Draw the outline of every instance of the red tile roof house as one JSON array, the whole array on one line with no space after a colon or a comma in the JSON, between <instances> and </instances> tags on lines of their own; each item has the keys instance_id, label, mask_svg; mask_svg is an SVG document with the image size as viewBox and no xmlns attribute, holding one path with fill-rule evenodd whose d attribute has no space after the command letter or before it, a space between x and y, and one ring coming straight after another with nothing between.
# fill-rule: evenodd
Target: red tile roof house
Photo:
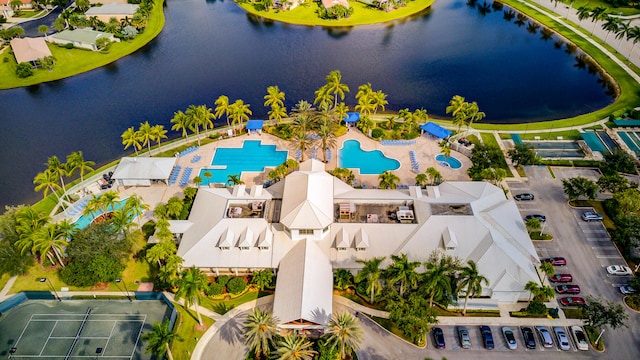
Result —
<instances>
[{"instance_id":1,"label":"red tile roof house","mask_svg":"<svg viewBox=\"0 0 640 360\"><path fill-rule=\"evenodd\" d=\"M322 0L322 3L326 10L332 7L337 5L341 5L347 8L349 8L350 7L348 1L346 0Z\"/></svg>"},{"instance_id":2,"label":"red tile roof house","mask_svg":"<svg viewBox=\"0 0 640 360\"><path fill-rule=\"evenodd\" d=\"M7 18L13 16L14 12L13 8L10 5L11 0L0 0L0 14L4 16ZM22 4L23 5L19 8L22 9L32 9L33 7L31 0L21 0Z\"/></svg>"},{"instance_id":3,"label":"red tile roof house","mask_svg":"<svg viewBox=\"0 0 640 360\"><path fill-rule=\"evenodd\" d=\"M10 44L17 62L17 63L28 62L35 66L38 60L52 55L43 37L31 38L26 38L15 38L11 40Z\"/></svg>"}]
</instances>

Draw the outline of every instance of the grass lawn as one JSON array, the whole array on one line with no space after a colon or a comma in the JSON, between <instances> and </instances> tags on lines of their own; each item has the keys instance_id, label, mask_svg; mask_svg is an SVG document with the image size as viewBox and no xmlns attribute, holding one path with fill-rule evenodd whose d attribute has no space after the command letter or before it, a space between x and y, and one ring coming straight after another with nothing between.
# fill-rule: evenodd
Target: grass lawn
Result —
<instances>
[{"instance_id":1,"label":"grass lawn","mask_svg":"<svg viewBox=\"0 0 640 360\"><path fill-rule=\"evenodd\" d=\"M200 305L217 313L223 314L234 308L239 305L256 299L261 296L267 295L267 293L262 293L252 288L243 294L237 297L232 297L228 300L220 299L215 299L204 297ZM233 296L228 294L224 295Z\"/></svg>"},{"instance_id":2,"label":"grass lawn","mask_svg":"<svg viewBox=\"0 0 640 360\"><path fill-rule=\"evenodd\" d=\"M261 11L257 11L252 4L248 3L239 4L243 9L252 14L269 19L289 23L303 25L315 25L331 27L347 27L358 25L381 23L404 18L420 12L432 5L435 0L415 0L408 1L406 6L393 11L387 12L371 7L356 1L350 1L349 4L354 10L353 14L348 18L337 20L326 20L319 18L316 12L318 8L318 4L314 2L309 2L290 11L280 11L270 10L269 12Z\"/></svg>"},{"instance_id":3,"label":"grass lawn","mask_svg":"<svg viewBox=\"0 0 640 360\"><path fill-rule=\"evenodd\" d=\"M583 311L579 308L563 308L562 310L567 318L572 319L582 319L584 318L582 312Z\"/></svg>"},{"instance_id":4,"label":"grass lawn","mask_svg":"<svg viewBox=\"0 0 640 360\"><path fill-rule=\"evenodd\" d=\"M174 341L170 346L174 359L190 359L193 351L198 341L208 328L209 329L215 322L215 321L204 316L202 318L205 328L204 330L197 330L196 327L198 324L195 313L188 312L181 306L174 303L179 315L176 321L175 332L180 335L183 341Z\"/></svg>"},{"instance_id":5,"label":"grass lawn","mask_svg":"<svg viewBox=\"0 0 640 360\"><path fill-rule=\"evenodd\" d=\"M589 339L591 346L599 351L603 351L604 350L604 346L602 338L599 342L598 345L594 345L595 341L598 337L600 335L600 331L597 329L591 326L584 326L585 331Z\"/></svg>"},{"instance_id":6,"label":"grass lawn","mask_svg":"<svg viewBox=\"0 0 640 360\"><path fill-rule=\"evenodd\" d=\"M76 49L69 50L56 45L48 44L49 48L56 59L56 65L52 71L41 69L35 71L33 76L21 80L15 73L17 65L15 58L6 52L3 53L2 58L6 58L10 61L0 60L0 89L6 89L18 87L22 87L69 77L78 74L103 66L132 53L141 48L155 38L160 32L164 26L163 0L155 0L154 7L145 31L132 40L112 44L108 53L95 52L86 50Z\"/></svg>"},{"instance_id":7,"label":"grass lawn","mask_svg":"<svg viewBox=\"0 0 640 360\"><path fill-rule=\"evenodd\" d=\"M607 13L627 15L640 14L640 9L629 7L620 7L616 8L612 6L604 1L600 0L577 0L573 2L572 7L575 9L585 6L592 9L596 7L602 7L607 8ZM559 4L557 8L563 7L568 6L565 4ZM563 15L566 14L566 9L562 13ZM559 9L557 12L561 12Z\"/></svg>"}]
</instances>

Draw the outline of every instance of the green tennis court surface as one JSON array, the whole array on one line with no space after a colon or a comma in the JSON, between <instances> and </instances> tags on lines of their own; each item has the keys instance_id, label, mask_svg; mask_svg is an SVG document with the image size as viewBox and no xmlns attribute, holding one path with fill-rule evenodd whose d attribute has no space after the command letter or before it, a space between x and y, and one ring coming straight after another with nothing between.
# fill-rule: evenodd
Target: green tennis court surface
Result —
<instances>
[{"instance_id":1,"label":"green tennis court surface","mask_svg":"<svg viewBox=\"0 0 640 360\"><path fill-rule=\"evenodd\" d=\"M171 314L171 310L163 301L151 300L146 301L86 300L44 301L29 300L4 314L0 319L0 357L10 357L14 359L56 359L73 360L102 358L115 360L144 359L151 359L151 354L143 354L146 346L141 339L142 334L151 330L154 323L160 322Z\"/></svg>"}]
</instances>

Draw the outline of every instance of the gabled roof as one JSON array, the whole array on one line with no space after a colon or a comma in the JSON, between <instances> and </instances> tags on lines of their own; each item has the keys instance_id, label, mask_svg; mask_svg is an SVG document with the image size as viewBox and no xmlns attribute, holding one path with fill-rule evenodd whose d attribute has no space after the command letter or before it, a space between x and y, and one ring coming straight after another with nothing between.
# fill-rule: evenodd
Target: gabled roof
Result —
<instances>
[{"instance_id":1,"label":"gabled roof","mask_svg":"<svg viewBox=\"0 0 640 360\"><path fill-rule=\"evenodd\" d=\"M273 233L269 228L265 228L265 230L260 234L257 245L259 247L271 247L273 244Z\"/></svg>"},{"instance_id":2,"label":"gabled roof","mask_svg":"<svg viewBox=\"0 0 640 360\"><path fill-rule=\"evenodd\" d=\"M249 247L253 246L254 241L253 236L253 231L248 226L241 234L238 241L238 247Z\"/></svg>"},{"instance_id":3,"label":"gabled roof","mask_svg":"<svg viewBox=\"0 0 640 360\"><path fill-rule=\"evenodd\" d=\"M369 248L369 237L367 233L361 227L356 234L354 238L355 242L355 247L361 249L365 248Z\"/></svg>"},{"instance_id":4,"label":"gabled roof","mask_svg":"<svg viewBox=\"0 0 640 360\"><path fill-rule=\"evenodd\" d=\"M347 8L349 8L349 4L347 0L322 0L322 3L325 8L328 9L332 7L337 5L341 5Z\"/></svg>"},{"instance_id":5,"label":"gabled roof","mask_svg":"<svg viewBox=\"0 0 640 360\"><path fill-rule=\"evenodd\" d=\"M79 28L72 30L64 30L49 36L50 39L55 39L59 41L77 42L79 43L95 45L97 40L101 38L105 38L112 39L114 38L113 34L108 33L89 29Z\"/></svg>"},{"instance_id":6,"label":"gabled roof","mask_svg":"<svg viewBox=\"0 0 640 360\"><path fill-rule=\"evenodd\" d=\"M320 325L327 325L332 315L332 301L333 279L332 266L326 255L313 240L304 239L297 242L294 246L284 257L280 262L277 279L273 308L273 313L281 322L281 326L292 322L301 321L309 322Z\"/></svg>"},{"instance_id":7,"label":"gabled roof","mask_svg":"<svg viewBox=\"0 0 640 360\"><path fill-rule=\"evenodd\" d=\"M350 240L349 235L346 229L342 228L336 235L335 242L335 247L338 248L346 248L350 247Z\"/></svg>"},{"instance_id":8,"label":"gabled roof","mask_svg":"<svg viewBox=\"0 0 640 360\"><path fill-rule=\"evenodd\" d=\"M108 4L105 4L101 6L94 6L87 10L84 14L88 17L100 15L125 15L132 16L138 9L140 5L134 4L129 4L112 3Z\"/></svg>"},{"instance_id":9,"label":"gabled roof","mask_svg":"<svg viewBox=\"0 0 640 360\"><path fill-rule=\"evenodd\" d=\"M16 58L17 63L30 62L50 56L53 56L44 39L45 38L26 38L15 38L10 41L10 44Z\"/></svg>"},{"instance_id":10,"label":"gabled roof","mask_svg":"<svg viewBox=\"0 0 640 360\"><path fill-rule=\"evenodd\" d=\"M218 247L223 248L229 248L233 246L234 244L234 238L235 236L233 230L229 228L228 228L223 231L223 232L220 237L220 239L218 243Z\"/></svg>"},{"instance_id":11,"label":"gabled roof","mask_svg":"<svg viewBox=\"0 0 640 360\"><path fill-rule=\"evenodd\" d=\"M177 160L175 157L159 158L161 157L124 157L121 160L113 174L112 178L117 180L118 179L168 179Z\"/></svg>"},{"instance_id":12,"label":"gabled roof","mask_svg":"<svg viewBox=\"0 0 640 360\"><path fill-rule=\"evenodd\" d=\"M333 198L329 195L333 193L333 177L329 174L323 171L307 172L303 171L299 171L291 174L286 177L284 187L280 222L287 227L291 229L322 229L329 225L333 222Z\"/></svg>"}]
</instances>

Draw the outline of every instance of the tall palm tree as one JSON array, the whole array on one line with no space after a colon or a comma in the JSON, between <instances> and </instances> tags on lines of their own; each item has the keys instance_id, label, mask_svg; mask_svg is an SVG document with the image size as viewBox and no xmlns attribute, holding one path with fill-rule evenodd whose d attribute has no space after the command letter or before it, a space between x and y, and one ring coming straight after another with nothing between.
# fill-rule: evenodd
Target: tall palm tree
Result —
<instances>
[{"instance_id":1,"label":"tall palm tree","mask_svg":"<svg viewBox=\"0 0 640 360\"><path fill-rule=\"evenodd\" d=\"M150 248L146 251L145 258L150 264L157 263L158 267L162 266L164 261L170 257L170 256L174 255L177 249L175 243L170 239L163 239L155 244ZM155 233L157 237L163 237L158 235L162 231L163 230L159 230ZM156 228L159 229L160 227L156 225Z\"/></svg>"},{"instance_id":2,"label":"tall palm tree","mask_svg":"<svg viewBox=\"0 0 640 360\"><path fill-rule=\"evenodd\" d=\"M232 125L237 125L242 126L243 122L249 120L249 116L252 115L252 111L250 109L250 104L245 104L244 101L239 99L234 102L230 107L230 116L232 121Z\"/></svg>"},{"instance_id":3,"label":"tall palm tree","mask_svg":"<svg viewBox=\"0 0 640 360\"><path fill-rule=\"evenodd\" d=\"M53 156L48 158L46 165L47 165L47 170L54 174L60 180L61 186L63 193L62 197L65 197L66 193L66 187L64 181L64 177L68 175L68 166L66 163L62 163L57 156Z\"/></svg>"},{"instance_id":4,"label":"tall palm tree","mask_svg":"<svg viewBox=\"0 0 640 360\"><path fill-rule=\"evenodd\" d=\"M194 305L196 312L199 325L202 326L203 324L199 308L199 302L202 297L202 293L208 283L208 279L206 275L200 271L197 267L193 266L187 270L182 271L179 281L178 288L175 294L175 300L177 301L184 298L188 308Z\"/></svg>"},{"instance_id":5,"label":"tall palm tree","mask_svg":"<svg viewBox=\"0 0 640 360\"><path fill-rule=\"evenodd\" d=\"M296 130L293 135L291 141L295 148L300 150L301 157L300 161L302 162L306 159L304 157L307 150L312 146L313 142L306 132L302 130Z\"/></svg>"},{"instance_id":6,"label":"tall palm tree","mask_svg":"<svg viewBox=\"0 0 640 360\"><path fill-rule=\"evenodd\" d=\"M426 174L424 173L420 173L415 176L415 185L420 187L423 188L428 182L428 178Z\"/></svg>"},{"instance_id":7,"label":"tall palm tree","mask_svg":"<svg viewBox=\"0 0 640 360\"><path fill-rule=\"evenodd\" d=\"M154 134L151 126L148 121L145 122L140 124L139 130L138 131L140 139L141 142L142 140L142 146L147 146L148 148L149 156L151 156L151 142L155 140Z\"/></svg>"},{"instance_id":8,"label":"tall palm tree","mask_svg":"<svg viewBox=\"0 0 640 360\"><path fill-rule=\"evenodd\" d=\"M32 182L36 185L34 189L35 191L39 191L43 190L43 198L47 197L49 190L60 200L60 198L56 192L62 188L58 184L58 178L56 174L48 170L43 171L37 174Z\"/></svg>"},{"instance_id":9,"label":"tall palm tree","mask_svg":"<svg viewBox=\"0 0 640 360\"><path fill-rule=\"evenodd\" d=\"M278 106L272 106L271 110L268 111L268 114L269 120L276 120L277 123L281 123L282 119L286 117L287 115L286 108Z\"/></svg>"},{"instance_id":10,"label":"tall palm tree","mask_svg":"<svg viewBox=\"0 0 640 360\"><path fill-rule=\"evenodd\" d=\"M333 122L329 122L320 125L316 132L320 137L321 146L324 158L324 163L328 162L327 155L327 149L335 148L337 144L335 132L337 125Z\"/></svg>"},{"instance_id":11,"label":"tall palm tree","mask_svg":"<svg viewBox=\"0 0 640 360\"><path fill-rule=\"evenodd\" d=\"M183 138L187 138L188 134L187 135L187 130L189 127L189 119L185 113L181 111L177 111L179 112L175 112L173 117L170 122L173 124L171 128L171 130L177 131L181 131L182 136Z\"/></svg>"},{"instance_id":12,"label":"tall palm tree","mask_svg":"<svg viewBox=\"0 0 640 360\"><path fill-rule=\"evenodd\" d=\"M533 299L539 292L540 287L537 282L533 281L529 281L524 285L524 290L529 291L530 293L529 304Z\"/></svg>"},{"instance_id":13,"label":"tall palm tree","mask_svg":"<svg viewBox=\"0 0 640 360\"><path fill-rule=\"evenodd\" d=\"M388 170L378 175L379 183L379 188L382 189L396 189L397 185L397 184L400 180L400 179L396 174L391 171Z\"/></svg>"},{"instance_id":14,"label":"tall palm tree","mask_svg":"<svg viewBox=\"0 0 640 360\"><path fill-rule=\"evenodd\" d=\"M611 33L615 33L617 32L619 27L620 21L617 17L614 17L607 15L603 18L604 22L602 25L602 29L606 31L608 33L607 34L604 41L607 42L608 38Z\"/></svg>"},{"instance_id":15,"label":"tall palm tree","mask_svg":"<svg viewBox=\"0 0 640 360\"><path fill-rule=\"evenodd\" d=\"M350 91L348 85L342 83L342 76L340 70L332 70L326 77L326 86L329 94L332 94L334 98L334 109L338 103L338 97L340 100L344 100L346 93Z\"/></svg>"},{"instance_id":16,"label":"tall palm tree","mask_svg":"<svg viewBox=\"0 0 640 360\"><path fill-rule=\"evenodd\" d=\"M447 114L451 114L455 119L459 112L464 112L466 104L465 98L459 95L454 95L445 110Z\"/></svg>"},{"instance_id":17,"label":"tall palm tree","mask_svg":"<svg viewBox=\"0 0 640 360\"><path fill-rule=\"evenodd\" d=\"M321 107L331 107L331 101L333 101L333 98L327 86L325 85L318 89L314 92L315 96L314 100L314 104L318 104Z\"/></svg>"},{"instance_id":18,"label":"tall palm tree","mask_svg":"<svg viewBox=\"0 0 640 360\"><path fill-rule=\"evenodd\" d=\"M466 266L462 268L460 275L460 287L465 289L465 300L464 304L463 315L467 315L466 314L467 305L469 297L481 293L482 289L482 283L489 285L489 280L485 277L479 273L476 263L472 260L469 260Z\"/></svg>"},{"instance_id":19,"label":"tall palm tree","mask_svg":"<svg viewBox=\"0 0 640 360\"><path fill-rule=\"evenodd\" d=\"M456 269L451 265L446 257L441 257L441 258L430 261L424 263L425 271L423 274L423 281L421 286L421 290L424 291L429 298L429 308L433 306L434 299L452 291L451 285L451 275Z\"/></svg>"},{"instance_id":20,"label":"tall palm tree","mask_svg":"<svg viewBox=\"0 0 640 360\"><path fill-rule=\"evenodd\" d=\"M229 174L227 178L227 183L233 186L233 185L237 185L244 184L244 181L241 180L240 174Z\"/></svg>"},{"instance_id":21,"label":"tall palm tree","mask_svg":"<svg viewBox=\"0 0 640 360\"><path fill-rule=\"evenodd\" d=\"M245 338L244 343L254 354L256 360L266 358L268 358L270 354L270 346L277 332L276 326L279 320L273 315L273 313L259 307L255 307L247 316L244 322L244 330Z\"/></svg>"},{"instance_id":22,"label":"tall palm tree","mask_svg":"<svg viewBox=\"0 0 640 360\"><path fill-rule=\"evenodd\" d=\"M112 224L118 232L126 236L129 232L130 227L132 226L132 222L133 218L132 214L124 208L120 208L118 209L114 209L111 214L111 220L110 218Z\"/></svg>"},{"instance_id":23,"label":"tall palm tree","mask_svg":"<svg viewBox=\"0 0 640 360\"><path fill-rule=\"evenodd\" d=\"M579 25L581 25L582 20L589 18L591 13L592 9L586 6L582 6L577 9L577 14L579 22Z\"/></svg>"},{"instance_id":24,"label":"tall palm tree","mask_svg":"<svg viewBox=\"0 0 640 360\"><path fill-rule=\"evenodd\" d=\"M277 344L277 354L273 359L282 360L312 360L317 353L316 351L312 350L312 343L307 338L298 336L294 334L289 334L280 339Z\"/></svg>"},{"instance_id":25,"label":"tall palm tree","mask_svg":"<svg viewBox=\"0 0 640 360\"><path fill-rule=\"evenodd\" d=\"M118 192L112 190L103 193L98 196L99 207L103 212L107 212L113 210L115 206L115 205L119 199L119 196Z\"/></svg>"},{"instance_id":26,"label":"tall palm tree","mask_svg":"<svg viewBox=\"0 0 640 360\"><path fill-rule=\"evenodd\" d=\"M442 175L437 169L433 167L430 167L425 170L425 173L430 180L431 180L430 185L435 185L439 184L442 180Z\"/></svg>"},{"instance_id":27,"label":"tall palm tree","mask_svg":"<svg viewBox=\"0 0 640 360\"><path fill-rule=\"evenodd\" d=\"M362 281L366 281L366 287L367 291L370 295L370 303L373 304L375 300L375 296L381 292L382 288L381 280L382 272L380 268L380 264L385 260L385 257L377 257L369 260L365 260L357 259L356 262L365 265L358 273L355 278L356 284Z\"/></svg>"},{"instance_id":28,"label":"tall palm tree","mask_svg":"<svg viewBox=\"0 0 640 360\"><path fill-rule=\"evenodd\" d=\"M357 101L357 105L355 106L355 110L365 115L370 115L374 108L373 103L372 105L373 99L373 92L371 84L367 82L367 84L360 85L356 94L355 97Z\"/></svg>"},{"instance_id":29,"label":"tall palm tree","mask_svg":"<svg viewBox=\"0 0 640 360\"><path fill-rule=\"evenodd\" d=\"M229 128L231 127L230 123L229 118L231 111L230 107L229 98L225 95L220 95L214 102L215 107L215 111L214 116L219 119L224 115L226 116L227 127Z\"/></svg>"},{"instance_id":30,"label":"tall palm tree","mask_svg":"<svg viewBox=\"0 0 640 360\"><path fill-rule=\"evenodd\" d=\"M618 29L616 31L615 37L620 40L617 47L619 53L621 50L622 41L627 38L628 33L631 29L630 21L624 22L621 21L618 25Z\"/></svg>"},{"instance_id":31,"label":"tall palm tree","mask_svg":"<svg viewBox=\"0 0 640 360\"><path fill-rule=\"evenodd\" d=\"M345 311L333 315L326 332L328 335L328 342L333 349L338 348L340 355L340 359L351 358L351 354L358 349L363 339L363 331L360 326L359 321L350 313Z\"/></svg>"},{"instance_id":32,"label":"tall palm tree","mask_svg":"<svg viewBox=\"0 0 640 360\"><path fill-rule=\"evenodd\" d=\"M590 17L592 22L594 23L593 27L591 31L592 36L598 21L604 19L609 15L605 12L608 10L604 7L598 6L593 9L590 13Z\"/></svg>"},{"instance_id":33,"label":"tall palm tree","mask_svg":"<svg viewBox=\"0 0 640 360\"><path fill-rule=\"evenodd\" d=\"M264 106L268 106L272 107L277 106L284 108L285 93L281 91L277 85L267 87L267 93L264 97L265 103L264 101Z\"/></svg>"},{"instance_id":34,"label":"tall palm tree","mask_svg":"<svg viewBox=\"0 0 640 360\"><path fill-rule=\"evenodd\" d=\"M545 275L545 279L555 274L555 267L550 263L546 262L542 262L539 267L540 267L540 269ZM544 280L543 283L544 285Z\"/></svg>"},{"instance_id":35,"label":"tall palm tree","mask_svg":"<svg viewBox=\"0 0 640 360\"><path fill-rule=\"evenodd\" d=\"M169 360L174 360L170 349L170 345L174 340L183 341L183 338L178 334L172 331L169 327L169 319L164 319L161 324L160 322L154 323L151 331L146 333L141 336L142 340L147 342L147 346L144 353L150 353L159 358L163 358L166 354Z\"/></svg>"},{"instance_id":36,"label":"tall palm tree","mask_svg":"<svg viewBox=\"0 0 640 360\"><path fill-rule=\"evenodd\" d=\"M163 139L167 139L167 132L168 132L163 125L159 124L152 126L152 133L155 140L156 142L157 140L158 149L160 149L161 140Z\"/></svg>"},{"instance_id":37,"label":"tall palm tree","mask_svg":"<svg viewBox=\"0 0 640 360\"><path fill-rule=\"evenodd\" d=\"M470 103L467 109L468 120L466 124L467 128L467 132L473 123L477 121L481 121L487 115L483 112L479 110L478 104L474 101L474 102Z\"/></svg>"},{"instance_id":38,"label":"tall palm tree","mask_svg":"<svg viewBox=\"0 0 640 360\"><path fill-rule=\"evenodd\" d=\"M43 265L46 256L54 266L56 262L55 258L62 267L65 267L61 255L69 243L64 235L55 223L48 223L33 234L33 246L36 253L40 254L40 264Z\"/></svg>"},{"instance_id":39,"label":"tall palm tree","mask_svg":"<svg viewBox=\"0 0 640 360\"><path fill-rule=\"evenodd\" d=\"M371 100L371 104L373 108L374 116L377 112L378 108L385 110L385 106L389 103L386 99L387 98L387 94L386 94L380 90L377 91L373 93L372 92Z\"/></svg>"},{"instance_id":40,"label":"tall palm tree","mask_svg":"<svg viewBox=\"0 0 640 360\"><path fill-rule=\"evenodd\" d=\"M134 194L129 197L125 203L124 208L126 212L131 214L132 217L138 219L138 225L141 226L141 218L144 213L144 211L149 209L150 207L149 205L144 203L141 197Z\"/></svg>"},{"instance_id":41,"label":"tall palm tree","mask_svg":"<svg viewBox=\"0 0 640 360\"><path fill-rule=\"evenodd\" d=\"M19 209L16 214L16 223L17 221L16 229L19 239L13 245L20 250L22 254L26 253L28 251L34 253L34 243L33 238L34 234L47 224L49 220L48 216L30 206L26 206Z\"/></svg>"},{"instance_id":42,"label":"tall palm tree","mask_svg":"<svg viewBox=\"0 0 640 360\"><path fill-rule=\"evenodd\" d=\"M214 114L211 111L211 109L206 107L206 105L194 106L196 105L190 105L185 112L186 115L189 119L189 123L191 131L195 131L199 147L201 144L201 140L199 134L199 130L202 125L204 132L207 128L209 126L213 127L212 119L214 118Z\"/></svg>"},{"instance_id":43,"label":"tall palm tree","mask_svg":"<svg viewBox=\"0 0 640 360\"><path fill-rule=\"evenodd\" d=\"M84 173L94 171L92 167L96 163L93 161L89 161L84 159L82 151L75 151L68 155L67 156L67 163L70 164L71 168L75 170L76 168L79 172L82 183L84 180Z\"/></svg>"},{"instance_id":44,"label":"tall palm tree","mask_svg":"<svg viewBox=\"0 0 640 360\"><path fill-rule=\"evenodd\" d=\"M385 270L385 276L389 284L392 286L399 282L399 293L402 298L404 294L406 284L408 288L415 289L417 286L419 274L415 270L422 264L419 262L408 261L407 254L402 254L398 255L391 255L392 264Z\"/></svg>"},{"instance_id":45,"label":"tall palm tree","mask_svg":"<svg viewBox=\"0 0 640 360\"><path fill-rule=\"evenodd\" d=\"M125 150L131 146L133 147L135 152L136 156L138 155L138 150L142 149L141 137L140 133L133 128L135 127L130 127L124 132L123 132L121 136L123 145Z\"/></svg>"},{"instance_id":46,"label":"tall palm tree","mask_svg":"<svg viewBox=\"0 0 640 360\"><path fill-rule=\"evenodd\" d=\"M636 44L640 41L640 26L635 26L631 28L630 28L627 33L627 40L632 40L633 44L633 45L627 56L627 60L628 60L635 49Z\"/></svg>"}]
</instances>

